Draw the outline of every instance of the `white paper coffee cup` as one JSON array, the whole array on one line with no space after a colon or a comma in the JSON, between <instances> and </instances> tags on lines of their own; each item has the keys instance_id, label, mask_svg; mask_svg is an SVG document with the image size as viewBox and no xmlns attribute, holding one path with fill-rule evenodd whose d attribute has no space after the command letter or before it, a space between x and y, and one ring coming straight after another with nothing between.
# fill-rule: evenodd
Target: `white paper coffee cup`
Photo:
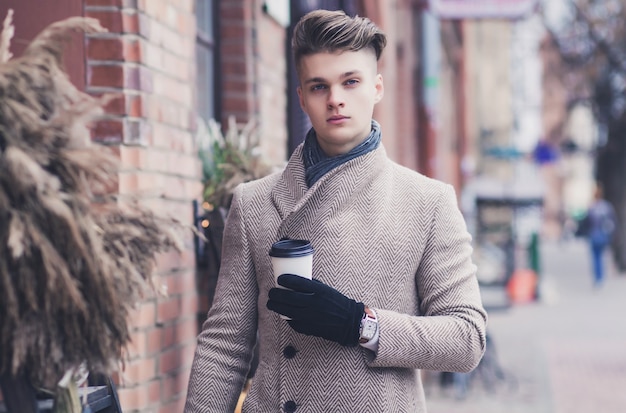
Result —
<instances>
[{"instance_id":1,"label":"white paper coffee cup","mask_svg":"<svg viewBox=\"0 0 626 413\"><path fill-rule=\"evenodd\" d=\"M314 251L309 241L301 240L284 239L273 244L269 252L271 259L276 287L285 288L277 284L277 280L280 275L285 274L294 274L308 279L312 279L312 271L313 255ZM289 318L281 316L284 320Z\"/></svg>"},{"instance_id":2,"label":"white paper coffee cup","mask_svg":"<svg viewBox=\"0 0 626 413\"><path fill-rule=\"evenodd\" d=\"M309 241L303 240L283 239L273 244L269 252L271 258L275 280L282 274L294 274L308 279L312 279L312 261L314 251Z\"/></svg>"}]
</instances>

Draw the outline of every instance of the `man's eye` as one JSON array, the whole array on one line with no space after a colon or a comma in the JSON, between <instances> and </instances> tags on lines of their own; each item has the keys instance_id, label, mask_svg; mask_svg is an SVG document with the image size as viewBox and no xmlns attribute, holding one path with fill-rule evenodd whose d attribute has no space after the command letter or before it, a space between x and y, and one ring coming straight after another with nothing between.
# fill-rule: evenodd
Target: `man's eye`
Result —
<instances>
[{"instance_id":1,"label":"man's eye","mask_svg":"<svg viewBox=\"0 0 626 413\"><path fill-rule=\"evenodd\" d=\"M326 88L326 86L321 84L319 84L311 86L310 90L313 91L318 91L322 90Z\"/></svg>"},{"instance_id":2,"label":"man's eye","mask_svg":"<svg viewBox=\"0 0 626 413\"><path fill-rule=\"evenodd\" d=\"M356 79L350 79L345 82L346 85L351 86L358 84L360 82Z\"/></svg>"}]
</instances>

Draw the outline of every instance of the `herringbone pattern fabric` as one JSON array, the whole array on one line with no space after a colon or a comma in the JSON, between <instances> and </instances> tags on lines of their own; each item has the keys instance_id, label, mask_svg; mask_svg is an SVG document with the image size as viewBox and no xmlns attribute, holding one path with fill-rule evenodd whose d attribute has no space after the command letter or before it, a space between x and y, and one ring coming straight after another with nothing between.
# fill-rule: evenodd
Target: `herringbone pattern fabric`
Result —
<instances>
[{"instance_id":1,"label":"herringbone pattern fabric","mask_svg":"<svg viewBox=\"0 0 626 413\"><path fill-rule=\"evenodd\" d=\"M418 369L468 371L476 366L484 350L486 315L482 307L471 254L471 241L451 187L399 166L388 159L383 147L349 162L328 173L308 191L305 183L300 146L294 153L284 172L238 187L225 231L223 258L216 299L199 338L187 398L185 413L232 412L246 375L256 337L258 320L260 363L242 411L249 413L283 412L286 401L295 402L297 413L346 412L373 413L426 412ZM272 243L284 237L309 239L315 248L313 276L377 310L380 326L379 349L377 356L362 348L344 348L335 343L296 333L276 314L266 309L267 295L274 282L268 251Z\"/></svg>"}]
</instances>

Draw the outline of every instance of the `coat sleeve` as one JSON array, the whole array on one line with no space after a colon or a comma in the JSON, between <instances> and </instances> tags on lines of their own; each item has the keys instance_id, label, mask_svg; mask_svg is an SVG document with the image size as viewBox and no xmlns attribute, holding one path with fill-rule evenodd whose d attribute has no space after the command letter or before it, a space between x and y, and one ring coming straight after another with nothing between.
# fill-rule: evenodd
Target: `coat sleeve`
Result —
<instances>
[{"instance_id":1,"label":"coat sleeve","mask_svg":"<svg viewBox=\"0 0 626 413\"><path fill-rule=\"evenodd\" d=\"M370 358L370 366L375 367L397 367L466 372L476 367L484 352L486 341L486 327L487 315L482 305L476 274L476 267L472 262L471 238L457 204L453 188L447 184L440 196L431 221L424 251L416 275L416 282L420 315L402 314L377 308L379 323L379 347L375 357Z\"/></svg>"},{"instance_id":2,"label":"coat sleeve","mask_svg":"<svg viewBox=\"0 0 626 413\"><path fill-rule=\"evenodd\" d=\"M257 325L257 306L258 288L250 249L247 241L245 219L242 213L244 209L243 186L241 185L236 189L225 226L222 250L222 258L214 302L199 336L192 366L184 413L212 413L234 411L248 372L256 339Z\"/></svg>"}]
</instances>

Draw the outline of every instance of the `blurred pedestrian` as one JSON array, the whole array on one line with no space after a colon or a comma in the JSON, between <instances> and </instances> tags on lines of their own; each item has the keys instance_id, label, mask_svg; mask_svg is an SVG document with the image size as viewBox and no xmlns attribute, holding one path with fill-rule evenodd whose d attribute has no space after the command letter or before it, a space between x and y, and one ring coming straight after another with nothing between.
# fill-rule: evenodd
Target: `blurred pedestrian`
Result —
<instances>
[{"instance_id":1,"label":"blurred pedestrian","mask_svg":"<svg viewBox=\"0 0 626 413\"><path fill-rule=\"evenodd\" d=\"M482 306L470 238L452 187L394 163L387 156L382 143L381 126L372 118L374 107L382 98L384 89L377 62L386 44L386 35L367 18L348 16L340 11L316 10L304 16L294 28L293 48L300 85L298 89L300 103L313 125L302 144L297 147L283 171L237 187L225 228L222 260L215 300L198 340L185 407L185 413L232 412L242 389L255 344L259 347L259 365L241 409L245 412L317 413L327 412L426 412L420 369L470 372L479 362L485 349L486 313ZM314 249L312 279L281 273L276 280L268 253L272 244L284 238L310 241Z\"/></svg>"},{"instance_id":2,"label":"blurred pedestrian","mask_svg":"<svg viewBox=\"0 0 626 413\"><path fill-rule=\"evenodd\" d=\"M599 287L603 284L605 277L605 271L603 259L606 248L611 242L616 226L616 219L614 207L604 197L603 190L600 185L596 185L594 193L594 198L585 216L580 224L580 233L585 236L589 244L591 253L592 260L593 282L595 287Z\"/></svg>"}]
</instances>

